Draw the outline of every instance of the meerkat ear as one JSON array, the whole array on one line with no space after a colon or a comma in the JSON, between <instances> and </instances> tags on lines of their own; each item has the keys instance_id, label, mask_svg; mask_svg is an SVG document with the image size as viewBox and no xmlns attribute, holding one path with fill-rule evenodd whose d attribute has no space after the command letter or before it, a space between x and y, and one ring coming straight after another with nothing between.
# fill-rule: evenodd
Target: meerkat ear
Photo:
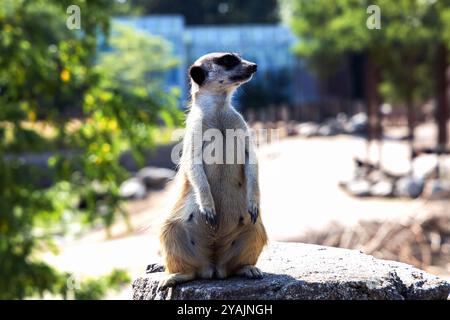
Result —
<instances>
[{"instance_id":1,"label":"meerkat ear","mask_svg":"<svg viewBox=\"0 0 450 320\"><path fill-rule=\"evenodd\" d=\"M191 66L189 70L189 74L190 76L196 84L197 83L199 86L205 81L206 77L206 72L202 67L198 66Z\"/></svg>"}]
</instances>

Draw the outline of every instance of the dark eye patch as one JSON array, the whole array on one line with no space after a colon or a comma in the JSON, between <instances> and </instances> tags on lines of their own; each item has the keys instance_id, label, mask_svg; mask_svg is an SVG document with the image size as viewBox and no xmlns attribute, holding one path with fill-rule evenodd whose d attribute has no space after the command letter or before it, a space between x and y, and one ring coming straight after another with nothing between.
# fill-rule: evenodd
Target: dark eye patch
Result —
<instances>
[{"instance_id":1,"label":"dark eye patch","mask_svg":"<svg viewBox=\"0 0 450 320\"><path fill-rule=\"evenodd\" d=\"M224 55L213 60L218 65L225 67L227 70L231 69L235 67L241 62L240 59L236 56L232 54L228 54Z\"/></svg>"}]
</instances>

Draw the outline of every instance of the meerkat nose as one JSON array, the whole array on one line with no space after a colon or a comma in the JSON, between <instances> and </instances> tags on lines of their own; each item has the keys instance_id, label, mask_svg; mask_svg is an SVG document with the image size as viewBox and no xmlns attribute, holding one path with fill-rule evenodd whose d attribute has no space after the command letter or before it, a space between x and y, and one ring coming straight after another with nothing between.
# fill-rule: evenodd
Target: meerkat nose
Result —
<instances>
[{"instance_id":1,"label":"meerkat nose","mask_svg":"<svg viewBox=\"0 0 450 320\"><path fill-rule=\"evenodd\" d=\"M257 64L250 64L250 66L248 68L250 72L255 73L257 70Z\"/></svg>"}]
</instances>

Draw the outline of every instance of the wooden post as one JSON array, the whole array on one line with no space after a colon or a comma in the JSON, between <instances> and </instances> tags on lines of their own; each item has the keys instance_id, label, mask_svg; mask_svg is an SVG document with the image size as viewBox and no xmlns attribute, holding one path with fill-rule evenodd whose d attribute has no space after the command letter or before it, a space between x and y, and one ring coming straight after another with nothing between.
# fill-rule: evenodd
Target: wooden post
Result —
<instances>
[{"instance_id":1,"label":"wooden post","mask_svg":"<svg viewBox=\"0 0 450 320\"><path fill-rule=\"evenodd\" d=\"M437 101L436 120L438 127L438 136L437 147L439 154L446 150L448 139L448 134L447 125L449 117L448 87L448 79L447 74L448 62L447 60L448 50L444 44L440 44L437 50L437 55L436 59L437 65L437 93Z\"/></svg>"},{"instance_id":2,"label":"wooden post","mask_svg":"<svg viewBox=\"0 0 450 320\"><path fill-rule=\"evenodd\" d=\"M380 98L378 92L378 85L380 76L379 71L377 67L374 63L370 53L366 53L365 77L366 87L366 99L368 118L369 127L368 146L368 156L369 158L370 143L377 140L379 149L378 165L381 165L381 146L380 142L382 134L382 117L379 106L380 104Z\"/></svg>"},{"instance_id":3,"label":"wooden post","mask_svg":"<svg viewBox=\"0 0 450 320\"><path fill-rule=\"evenodd\" d=\"M439 159L438 164L438 176L441 177L440 162L440 155L446 152L448 137L448 130L447 126L449 117L448 85L448 74L447 76L448 63L447 59L448 53L447 47L442 43L438 46L436 54L437 80L436 86L437 106L435 114L438 128L437 149Z\"/></svg>"}]
</instances>

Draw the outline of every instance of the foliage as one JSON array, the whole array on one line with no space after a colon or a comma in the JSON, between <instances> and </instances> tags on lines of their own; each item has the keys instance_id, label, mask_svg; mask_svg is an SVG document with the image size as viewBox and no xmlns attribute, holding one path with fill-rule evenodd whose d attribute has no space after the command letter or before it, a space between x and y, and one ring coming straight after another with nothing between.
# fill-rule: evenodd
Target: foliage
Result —
<instances>
[{"instance_id":1,"label":"foliage","mask_svg":"<svg viewBox=\"0 0 450 320\"><path fill-rule=\"evenodd\" d=\"M112 289L117 291L124 285L128 284L131 280L129 276L125 271L116 269L112 271L109 275L94 279L92 278L81 281L73 291L74 299L79 300L96 300L101 299L107 294L108 290Z\"/></svg>"},{"instance_id":2,"label":"foliage","mask_svg":"<svg viewBox=\"0 0 450 320\"><path fill-rule=\"evenodd\" d=\"M98 57L98 46L108 40L111 12L115 9L108 0L77 1L43 0L2 0L0 7L0 243L0 299L12 299L60 292L59 284L64 283L65 276L40 260L39 253L45 250L57 250L52 237L72 230L78 222L85 226L100 222L107 226L112 224L118 213L125 214L121 208L117 185L129 175L120 165L119 156L125 150L130 148L138 159L143 149L150 147L158 124L177 124L180 119L175 107L176 92L164 92L159 79L164 71L176 62L168 57L171 50L162 40L133 33L129 30L119 29L111 41L112 49ZM66 8L74 3L81 8L81 30L69 30L66 26ZM51 171L41 160L43 151L52 155L48 161ZM99 287L98 283L90 282L85 289ZM96 289L98 298L102 291ZM126 40L132 45L125 47Z\"/></svg>"},{"instance_id":3,"label":"foliage","mask_svg":"<svg viewBox=\"0 0 450 320\"><path fill-rule=\"evenodd\" d=\"M362 3L365 1L338 1L331 3L325 0L312 1L296 0L281 0L283 18L291 27L294 33L299 37L299 41L293 49L295 53L307 58L312 66L319 75L325 76L337 70L342 61L342 58L345 53L351 51L363 51L372 41L373 34L365 26L365 21L366 17L365 8L369 5Z\"/></svg>"},{"instance_id":4,"label":"foliage","mask_svg":"<svg viewBox=\"0 0 450 320\"><path fill-rule=\"evenodd\" d=\"M339 0L332 3L326 0L309 1L305 0L280 0L284 19L290 24L295 34L299 37L299 41L294 50L297 54L307 57L319 75L326 76L336 70L341 64L344 55L350 52L368 54L382 71L383 82L381 86L381 91L386 98L392 102L404 102L408 100L422 100L432 95L433 64L432 53L441 41L449 45L450 9L450 1L446 0L439 1L383 0L372 1L362 0ZM370 14L366 11L369 5L378 5L381 11L381 29L370 29L366 27L366 22Z\"/></svg>"}]
</instances>

